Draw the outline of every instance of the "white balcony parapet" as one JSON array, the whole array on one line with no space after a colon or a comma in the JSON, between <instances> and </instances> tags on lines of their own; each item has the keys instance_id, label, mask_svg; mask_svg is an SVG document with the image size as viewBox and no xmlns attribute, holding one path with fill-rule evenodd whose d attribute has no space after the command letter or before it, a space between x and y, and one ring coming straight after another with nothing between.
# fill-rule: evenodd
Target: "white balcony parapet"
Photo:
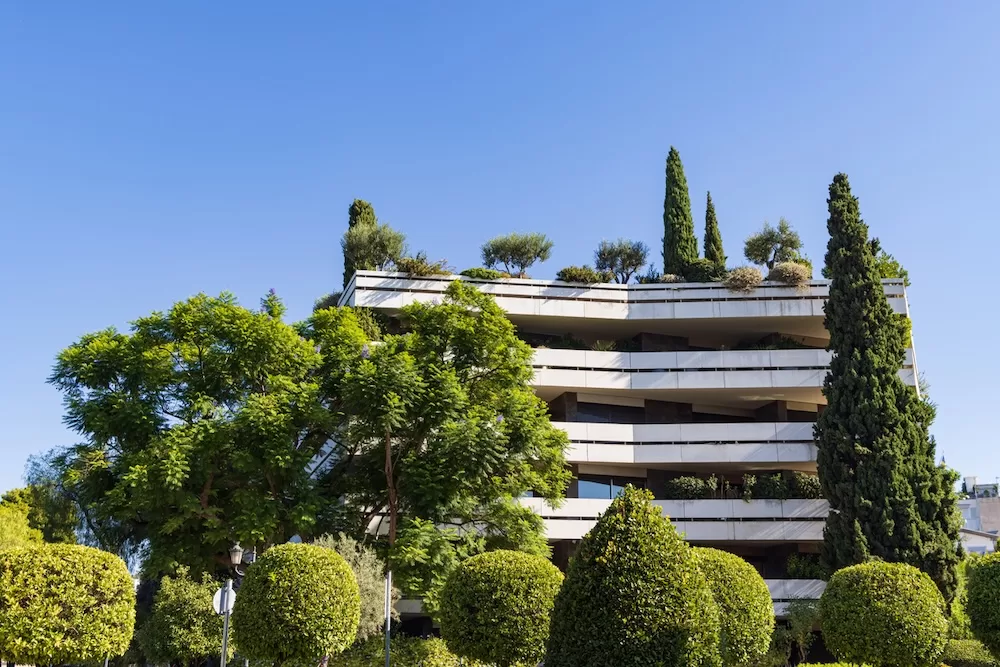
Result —
<instances>
[{"instance_id":1,"label":"white balcony parapet","mask_svg":"<svg viewBox=\"0 0 1000 667\"><path fill-rule=\"evenodd\" d=\"M826 587L826 582L818 579L765 579L772 599L776 601L786 601L798 599L816 600L821 596Z\"/></svg>"},{"instance_id":2,"label":"white balcony parapet","mask_svg":"<svg viewBox=\"0 0 1000 667\"><path fill-rule=\"evenodd\" d=\"M428 301L440 297L453 280L461 279L494 296L498 304L512 315L556 316L616 320L692 319L755 317L823 317L823 304L829 293L829 280L816 280L801 288L770 282L748 292L734 292L717 283L679 283L636 285L601 284L589 285L530 279L481 280L455 276L437 276L413 278L405 274L371 271L358 271L345 289L339 304L394 310L417 301ZM882 281L890 304L897 313L908 313L905 290L902 279Z\"/></svg>"}]
</instances>

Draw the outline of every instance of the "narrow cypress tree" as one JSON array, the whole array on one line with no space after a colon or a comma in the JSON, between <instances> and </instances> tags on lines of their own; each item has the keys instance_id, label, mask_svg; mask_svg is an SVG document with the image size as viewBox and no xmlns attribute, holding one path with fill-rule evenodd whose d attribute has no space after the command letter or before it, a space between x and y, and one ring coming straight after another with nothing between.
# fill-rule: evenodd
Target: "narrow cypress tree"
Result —
<instances>
[{"instance_id":1,"label":"narrow cypress tree","mask_svg":"<svg viewBox=\"0 0 1000 667\"><path fill-rule=\"evenodd\" d=\"M721 268L725 267L726 262L721 235L717 220L713 202L709 191L707 195L704 242L704 257Z\"/></svg>"},{"instance_id":2,"label":"narrow cypress tree","mask_svg":"<svg viewBox=\"0 0 1000 667\"><path fill-rule=\"evenodd\" d=\"M671 146L666 163L666 183L663 220L664 224L663 252L664 266L664 274L682 274L689 263L698 258L697 240L695 235L687 182L678 151Z\"/></svg>"},{"instance_id":3,"label":"narrow cypress tree","mask_svg":"<svg viewBox=\"0 0 1000 667\"><path fill-rule=\"evenodd\" d=\"M830 187L828 230L831 234L825 259L832 282L824 314L833 356L823 389L828 404L815 425L820 486L832 509L824 531L823 557L831 571L872 558L905 563L926 569L946 596L954 592L954 571L948 566L949 550L957 553L956 542L949 543L947 496L943 487L951 478L934 464L934 447L927 430L930 416L912 387L907 386L898 375L904 359L906 343L897 319L886 298L868 239L868 228L860 217L857 199L852 196L846 174L837 174Z\"/></svg>"},{"instance_id":4,"label":"narrow cypress tree","mask_svg":"<svg viewBox=\"0 0 1000 667\"><path fill-rule=\"evenodd\" d=\"M372 205L368 202L360 199L355 199L349 207L349 229L361 224L377 225L378 221ZM343 285L345 289L355 271L355 268L349 258L345 254L344 259L344 266Z\"/></svg>"}]
</instances>

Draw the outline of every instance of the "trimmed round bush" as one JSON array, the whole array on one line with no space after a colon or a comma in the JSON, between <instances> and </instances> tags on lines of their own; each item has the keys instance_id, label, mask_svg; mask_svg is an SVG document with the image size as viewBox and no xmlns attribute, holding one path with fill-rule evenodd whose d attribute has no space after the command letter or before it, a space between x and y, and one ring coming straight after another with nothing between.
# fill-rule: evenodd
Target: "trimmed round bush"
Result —
<instances>
[{"instance_id":1,"label":"trimmed round bush","mask_svg":"<svg viewBox=\"0 0 1000 667\"><path fill-rule=\"evenodd\" d=\"M689 263L685 268L683 274L683 278L689 282L717 282L722 280L726 273L725 267L705 258L698 258Z\"/></svg>"},{"instance_id":2,"label":"trimmed round bush","mask_svg":"<svg viewBox=\"0 0 1000 667\"><path fill-rule=\"evenodd\" d=\"M758 287L763 281L763 275L758 268L750 266L744 266L732 269L727 272L722 281L725 286L732 291L749 292Z\"/></svg>"},{"instance_id":3,"label":"trimmed round bush","mask_svg":"<svg viewBox=\"0 0 1000 667\"><path fill-rule=\"evenodd\" d=\"M950 667L997 667L997 663L983 644L975 639L962 640L953 639L948 642L941 659L942 662Z\"/></svg>"},{"instance_id":4,"label":"trimmed round bush","mask_svg":"<svg viewBox=\"0 0 1000 667\"><path fill-rule=\"evenodd\" d=\"M340 653L354 642L360 618L360 598L358 585L350 565L335 551L318 546L305 544L284 544L268 549L248 570L237 597L232 617L234 640L239 647L240 653L254 661L266 662L276 666L291 661L319 661L322 657Z\"/></svg>"},{"instance_id":5,"label":"trimmed round bush","mask_svg":"<svg viewBox=\"0 0 1000 667\"><path fill-rule=\"evenodd\" d=\"M628 486L614 501L582 541L577 556L571 560L565 581L554 603L545 667L646 667L654 665L717 667L719 663L719 612L707 582L690 547L653 505L651 493Z\"/></svg>"},{"instance_id":6,"label":"trimmed round bush","mask_svg":"<svg viewBox=\"0 0 1000 667\"><path fill-rule=\"evenodd\" d=\"M474 267L462 271L460 275L469 278L487 280L497 280L512 277L507 273L499 270L482 267Z\"/></svg>"},{"instance_id":7,"label":"trimmed round bush","mask_svg":"<svg viewBox=\"0 0 1000 667\"><path fill-rule=\"evenodd\" d=\"M996 660L1000 661L1000 553L995 553L969 561L967 569L966 596L967 594L966 611L969 617L972 632L976 639L983 643Z\"/></svg>"},{"instance_id":8,"label":"trimmed round bush","mask_svg":"<svg viewBox=\"0 0 1000 667\"><path fill-rule=\"evenodd\" d=\"M767 280L779 282L789 285L799 287L806 285L812 280L812 270L810 266L797 262L779 262L768 273Z\"/></svg>"},{"instance_id":9,"label":"trimmed round bush","mask_svg":"<svg viewBox=\"0 0 1000 667\"><path fill-rule=\"evenodd\" d=\"M720 649L723 665L741 667L757 664L768 652L775 623L773 604L765 581L753 566L738 556L721 550L697 547L693 549L699 568L706 578L711 588L714 599L719 608L720 626Z\"/></svg>"},{"instance_id":10,"label":"trimmed round bush","mask_svg":"<svg viewBox=\"0 0 1000 667\"><path fill-rule=\"evenodd\" d=\"M927 574L909 565L897 563L869 562L841 569L832 575L820 601L824 641L828 649L841 661L892 667L930 667L938 664L948 638L948 623L944 613L945 603L936 586Z\"/></svg>"},{"instance_id":11,"label":"trimmed round bush","mask_svg":"<svg viewBox=\"0 0 1000 667\"><path fill-rule=\"evenodd\" d=\"M93 662L124 655L132 638L135 619L135 588L125 563L114 554L85 546L61 544L51 544L27 549L19 549L0 552L0 656L17 663L41 665Z\"/></svg>"},{"instance_id":12,"label":"trimmed round bush","mask_svg":"<svg viewBox=\"0 0 1000 667\"><path fill-rule=\"evenodd\" d=\"M441 592L440 615L441 632L450 650L459 655L506 667L522 662L536 663L543 659L554 600L563 580L563 574L544 557L508 550L498 550L471 557L456 567L449 576Z\"/></svg>"}]
</instances>

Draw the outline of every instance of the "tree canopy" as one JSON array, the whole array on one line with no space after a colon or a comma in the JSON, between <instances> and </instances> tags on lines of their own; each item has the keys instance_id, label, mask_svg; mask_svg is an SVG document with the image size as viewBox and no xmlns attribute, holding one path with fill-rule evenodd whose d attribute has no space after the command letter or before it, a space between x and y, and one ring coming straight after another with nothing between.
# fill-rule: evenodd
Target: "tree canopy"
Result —
<instances>
[{"instance_id":1,"label":"tree canopy","mask_svg":"<svg viewBox=\"0 0 1000 667\"><path fill-rule=\"evenodd\" d=\"M30 526L28 515L22 506L4 503L0 505L0 551L10 549L35 545L41 543L43 538L41 531Z\"/></svg>"},{"instance_id":2,"label":"tree canopy","mask_svg":"<svg viewBox=\"0 0 1000 667\"><path fill-rule=\"evenodd\" d=\"M79 520L75 505L51 483L38 483L7 491L0 499L0 507L9 506L19 507L26 515L30 526L40 531L45 541L52 543L76 543L76 530Z\"/></svg>"},{"instance_id":3,"label":"tree canopy","mask_svg":"<svg viewBox=\"0 0 1000 667\"><path fill-rule=\"evenodd\" d=\"M405 235L384 223L371 224L360 223L350 227L344 235L341 242L345 263L345 288L355 270L388 270L406 254ZM351 274L346 274L349 269Z\"/></svg>"},{"instance_id":4,"label":"tree canopy","mask_svg":"<svg viewBox=\"0 0 1000 667\"><path fill-rule=\"evenodd\" d=\"M360 199L355 199L349 207L348 231L359 225L364 225L374 228L378 227L378 220L375 214L373 206L368 202ZM345 288L356 270L355 262L355 255L362 254L358 247L359 243L359 238L352 238L349 253L345 236L345 243L341 245L344 253L344 267L343 284ZM401 248L398 256L403 254ZM363 238L370 238L366 234Z\"/></svg>"},{"instance_id":5,"label":"tree canopy","mask_svg":"<svg viewBox=\"0 0 1000 667\"><path fill-rule=\"evenodd\" d=\"M512 233L494 238L482 245L481 251L484 264L487 268L495 268L501 265L505 272L516 277L527 277L525 271L537 262L547 260L550 256L553 243L548 237L540 233Z\"/></svg>"},{"instance_id":6,"label":"tree canopy","mask_svg":"<svg viewBox=\"0 0 1000 667\"><path fill-rule=\"evenodd\" d=\"M746 239L744 249L746 259L756 264L772 269L776 263L797 261L801 259L800 252L802 245L800 237L787 220L781 217L776 228L765 222L762 230Z\"/></svg>"},{"instance_id":7,"label":"tree canopy","mask_svg":"<svg viewBox=\"0 0 1000 667\"><path fill-rule=\"evenodd\" d=\"M214 612L212 599L220 585L205 573L200 580L191 579L186 568L180 568L176 577L162 577L159 590L155 595L151 615L138 632L140 644L146 657L156 664L173 664L177 663L197 665L209 657L220 654L223 630L223 618Z\"/></svg>"},{"instance_id":8,"label":"tree canopy","mask_svg":"<svg viewBox=\"0 0 1000 667\"><path fill-rule=\"evenodd\" d=\"M649 250L645 243L620 238L615 241L602 241L595 253L595 267L598 272L610 272L618 283L625 284L646 264Z\"/></svg>"}]
</instances>

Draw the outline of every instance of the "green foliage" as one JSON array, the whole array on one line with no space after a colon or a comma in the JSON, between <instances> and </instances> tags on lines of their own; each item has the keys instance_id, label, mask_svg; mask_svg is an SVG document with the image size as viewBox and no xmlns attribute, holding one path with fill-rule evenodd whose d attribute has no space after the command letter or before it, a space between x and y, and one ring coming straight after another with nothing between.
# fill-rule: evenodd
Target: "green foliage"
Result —
<instances>
[{"instance_id":1,"label":"green foliage","mask_svg":"<svg viewBox=\"0 0 1000 667\"><path fill-rule=\"evenodd\" d=\"M374 228L378 226L378 221L373 208L369 202L359 199L355 199L350 206L348 211L349 217L349 230L354 228L360 225ZM344 269L343 284L345 288L354 274L357 267L354 265L353 256L349 256L346 251L344 254Z\"/></svg>"},{"instance_id":2,"label":"green foliage","mask_svg":"<svg viewBox=\"0 0 1000 667\"><path fill-rule=\"evenodd\" d=\"M806 553L791 553L787 559L786 564L786 570L788 578L801 579L827 579L829 575L828 571L824 568L819 555Z\"/></svg>"},{"instance_id":3,"label":"green foliage","mask_svg":"<svg viewBox=\"0 0 1000 667\"><path fill-rule=\"evenodd\" d=\"M690 547L651 503L652 494L629 486L616 498L591 531L583 539L577 556L571 560L564 584L556 598L545 667L635 667L653 665L719 666L719 611Z\"/></svg>"},{"instance_id":4,"label":"green foliage","mask_svg":"<svg viewBox=\"0 0 1000 667\"><path fill-rule=\"evenodd\" d=\"M543 233L530 233L524 234L512 233L507 235L496 237L485 243L481 248L483 263L489 268L494 268L498 265L502 265L505 272L515 277L526 278L525 271L538 261L544 261L549 258L553 244Z\"/></svg>"},{"instance_id":5,"label":"green foliage","mask_svg":"<svg viewBox=\"0 0 1000 667\"><path fill-rule=\"evenodd\" d=\"M909 276L907 270L893 256L882 249L878 239L873 237L870 244L875 263L875 269L880 278L884 279L901 278L906 288L910 286Z\"/></svg>"},{"instance_id":6,"label":"green foliage","mask_svg":"<svg viewBox=\"0 0 1000 667\"><path fill-rule=\"evenodd\" d=\"M707 195L704 242L704 258L719 268L718 273L724 273L727 258L724 252L723 244L713 202L709 191Z\"/></svg>"},{"instance_id":7,"label":"green foliage","mask_svg":"<svg viewBox=\"0 0 1000 667\"><path fill-rule=\"evenodd\" d=\"M488 667L477 661L461 658L450 652L442 639L433 637L425 639L401 636L392 638L390 652L391 664L395 667ZM342 654L330 657L327 667L370 667L384 665L384 638L373 638L366 642L356 645ZM526 665L523 667L535 667Z\"/></svg>"},{"instance_id":8,"label":"green foliage","mask_svg":"<svg viewBox=\"0 0 1000 667\"><path fill-rule=\"evenodd\" d=\"M720 629L720 649L723 666L753 666L767 653L775 623L774 608L768 588L764 580L754 567L738 556L724 551L701 547L693 549L699 569L708 581L715 603L719 606Z\"/></svg>"},{"instance_id":9,"label":"green foliage","mask_svg":"<svg viewBox=\"0 0 1000 667\"><path fill-rule=\"evenodd\" d=\"M495 664L499 667L509 667L521 662L535 664L543 658L554 600L564 576L553 564L543 557L507 550L499 550L474 556L460 564L450 575L441 593L441 632L450 650L461 656Z\"/></svg>"},{"instance_id":10,"label":"green foliage","mask_svg":"<svg viewBox=\"0 0 1000 667\"><path fill-rule=\"evenodd\" d=\"M713 475L707 478L703 478L695 476L681 476L667 480L664 484L663 495L664 499L683 500L712 498L718 487L718 479Z\"/></svg>"},{"instance_id":11,"label":"green foliage","mask_svg":"<svg viewBox=\"0 0 1000 667\"><path fill-rule=\"evenodd\" d=\"M758 287L763 281L763 275L760 270L755 267L747 266L733 268L727 272L722 281L725 286L732 291L743 292L749 292Z\"/></svg>"},{"instance_id":12,"label":"green foliage","mask_svg":"<svg viewBox=\"0 0 1000 667\"><path fill-rule=\"evenodd\" d=\"M966 610L970 619L972 632L976 639L984 644L998 662L1000 659L1000 553L993 553L970 562L967 568L967 593L968 597Z\"/></svg>"},{"instance_id":13,"label":"green foliage","mask_svg":"<svg viewBox=\"0 0 1000 667\"><path fill-rule=\"evenodd\" d=\"M366 337L370 341L381 341L384 333L382 316L376 313L372 309L364 307L354 307L352 311L358 325Z\"/></svg>"},{"instance_id":14,"label":"green foliage","mask_svg":"<svg viewBox=\"0 0 1000 667\"><path fill-rule=\"evenodd\" d=\"M820 623L821 619L820 601L807 599L794 599L787 603L786 610L788 635L798 650L798 658L800 662L804 662L811 646L817 637L814 631Z\"/></svg>"},{"instance_id":15,"label":"green foliage","mask_svg":"<svg viewBox=\"0 0 1000 667\"><path fill-rule=\"evenodd\" d=\"M135 618L135 594L133 582L123 561L112 554L88 547L62 544L54 544L0 552L0 656L17 663L43 665L95 662L122 655L128 647L132 637Z\"/></svg>"},{"instance_id":16,"label":"green foliage","mask_svg":"<svg viewBox=\"0 0 1000 667\"><path fill-rule=\"evenodd\" d=\"M810 474L797 471L793 471L789 477L789 497L797 499L818 499L822 498L822 491L820 482L817 475Z\"/></svg>"},{"instance_id":17,"label":"green foliage","mask_svg":"<svg viewBox=\"0 0 1000 667\"><path fill-rule=\"evenodd\" d=\"M385 590L385 565L372 548L342 533L336 536L326 535L314 540L315 545L335 551L347 562L355 576L359 589L361 609L356 641L363 641L371 637L380 635L383 631L384 625ZM394 587L392 593L393 603L399 599L399 590ZM393 618L399 618L394 606L391 611Z\"/></svg>"},{"instance_id":18,"label":"green foliage","mask_svg":"<svg viewBox=\"0 0 1000 667\"><path fill-rule=\"evenodd\" d=\"M596 271L588 265L582 266L570 266L559 270L556 275L556 279L563 282L591 284L606 282L611 282L613 276L608 272L602 272Z\"/></svg>"},{"instance_id":19,"label":"green foliage","mask_svg":"<svg viewBox=\"0 0 1000 667\"><path fill-rule=\"evenodd\" d=\"M52 461L68 494L78 500L101 543L116 550L123 545L148 546L147 573L168 572L178 563L199 571L209 571L225 560L234 539L244 544L278 543L312 532L316 514L330 503L309 473L309 465L344 422L338 380L357 359L366 339L350 309L328 309L315 312L311 319L337 329L338 335L322 339L323 355L294 328L269 314L241 308L230 294L214 298L200 295L136 321L127 335L110 329L87 335L61 353L50 381L64 393L67 424L83 437L83 442L64 451Z\"/></svg>"},{"instance_id":20,"label":"green foliage","mask_svg":"<svg viewBox=\"0 0 1000 667\"><path fill-rule=\"evenodd\" d=\"M164 577L155 596L151 615L138 632L140 645L146 657L151 661L159 664L180 662L185 664L198 663L221 652L223 617L215 613L212 604L213 595L220 585L205 573L199 582L189 577L187 568L180 568L176 577Z\"/></svg>"},{"instance_id":21,"label":"green foliage","mask_svg":"<svg viewBox=\"0 0 1000 667\"><path fill-rule=\"evenodd\" d=\"M650 264L645 275L637 276L636 283L641 284L681 283L685 281L683 276L675 274L662 274L654 267Z\"/></svg>"},{"instance_id":22,"label":"green foliage","mask_svg":"<svg viewBox=\"0 0 1000 667\"><path fill-rule=\"evenodd\" d=\"M648 245L640 241L631 241L620 237L615 241L602 240L598 248L595 252L595 267L600 274L611 274L617 283L625 284L646 264L649 251Z\"/></svg>"},{"instance_id":23,"label":"green foliage","mask_svg":"<svg viewBox=\"0 0 1000 667\"><path fill-rule=\"evenodd\" d=\"M686 282L717 282L722 280L726 273L725 267L708 259L702 258L697 258L689 263L684 269L683 275Z\"/></svg>"},{"instance_id":24,"label":"green foliage","mask_svg":"<svg viewBox=\"0 0 1000 667\"><path fill-rule=\"evenodd\" d=\"M666 161L665 195L663 220L664 224L663 248L664 273L681 275L689 264L698 258L698 245L695 235L687 182L678 151L672 145Z\"/></svg>"},{"instance_id":25,"label":"green foliage","mask_svg":"<svg viewBox=\"0 0 1000 667\"><path fill-rule=\"evenodd\" d=\"M944 613L945 603L934 583L928 575L909 565L876 561L848 567L835 572L829 581L820 601L824 641L828 649L841 661L891 667L931 667L938 664L947 641L948 623Z\"/></svg>"},{"instance_id":26,"label":"green foliage","mask_svg":"<svg viewBox=\"0 0 1000 667\"><path fill-rule=\"evenodd\" d=\"M794 499L818 499L822 497L819 480L815 475L793 471L788 473L776 473L758 476L750 474L744 475L743 486L744 500L759 499L775 499L779 500Z\"/></svg>"},{"instance_id":27,"label":"green foliage","mask_svg":"<svg viewBox=\"0 0 1000 667\"><path fill-rule=\"evenodd\" d=\"M747 260L755 264L763 266L770 270L774 268L777 263L799 261L802 243L798 233L792 229L790 224L782 216L777 228L772 227L766 221L761 231L747 238L745 242L744 253Z\"/></svg>"},{"instance_id":28,"label":"green foliage","mask_svg":"<svg viewBox=\"0 0 1000 667\"><path fill-rule=\"evenodd\" d=\"M0 551L8 549L15 549L40 544L43 538L41 531L30 526L27 511L23 506L4 503L0 505Z\"/></svg>"},{"instance_id":29,"label":"green foliage","mask_svg":"<svg viewBox=\"0 0 1000 667\"><path fill-rule=\"evenodd\" d=\"M948 641L940 662L951 667L997 667L998 663L982 643L973 639L952 639Z\"/></svg>"},{"instance_id":30,"label":"green foliage","mask_svg":"<svg viewBox=\"0 0 1000 667\"><path fill-rule=\"evenodd\" d=\"M408 274L413 277L440 276L448 276L452 273L445 260L440 260L432 262L428 260L425 252L419 251L415 257L402 257L395 261L395 268L398 272Z\"/></svg>"},{"instance_id":31,"label":"green foliage","mask_svg":"<svg viewBox=\"0 0 1000 667\"><path fill-rule=\"evenodd\" d=\"M485 280L498 280L512 277L509 274L495 269L493 269L482 267L474 267L462 271L460 275L470 278Z\"/></svg>"},{"instance_id":32,"label":"green foliage","mask_svg":"<svg viewBox=\"0 0 1000 667\"><path fill-rule=\"evenodd\" d=\"M0 508L7 506L15 506L21 508L27 516L29 525L42 533L44 541L51 543L76 543L76 528L79 522L79 516L73 503L60 492L53 480L39 480L39 483L33 483L28 486L8 491L0 499Z\"/></svg>"},{"instance_id":33,"label":"green foliage","mask_svg":"<svg viewBox=\"0 0 1000 667\"><path fill-rule=\"evenodd\" d=\"M315 301L313 307L314 311L328 308L337 307L340 299L344 292L336 292L324 295Z\"/></svg>"},{"instance_id":34,"label":"green foliage","mask_svg":"<svg viewBox=\"0 0 1000 667\"><path fill-rule=\"evenodd\" d=\"M234 639L241 653L251 660L271 663L276 667L288 662L308 661L315 665L325 656L341 653L355 641L360 615L360 598L358 584L350 567L344 559L332 550L313 545L288 543L268 549L247 572L237 597L231 620Z\"/></svg>"},{"instance_id":35,"label":"green foliage","mask_svg":"<svg viewBox=\"0 0 1000 667\"><path fill-rule=\"evenodd\" d=\"M974 556L967 556L959 565L957 569L957 581L956 594L950 605L949 626L949 638L962 640L974 638L971 627L971 620L968 614L968 570Z\"/></svg>"},{"instance_id":36,"label":"green foliage","mask_svg":"<svg viewBox=\"0 0 1000 667\"><path fill-rule=\"evenodd\" d=\"M830 187L828 230L831 234L825 258L832 282L824 313L833 357L823 390L828 403L816 424L819 479L832 510L824 529L824 558L831 571L873 558L912 564L930 574L947 600L954 594L959 553L959 529L962 523L953 490L957 474L935 463L935 445L928 432L933 413L912 388L905 385L898 374L904 359L903 329L888 302L875 267L866 227L845 175L838 174Z\"/></svg>"},{"instance_id":37,"label":"green foliage","mask_svg":"<svg viewBox=\"0 0 1000 667\"><path fill-rule=\"evenodd\" d=\"M779 262L770 270L767 276L767 280L778 282L793 286L800 287L808 285L812 278L812 272L811 267L799 262L793 261L787 262Z\"/></svg>"},{"instance_id":38,"label":"green foliage","mask_svg":"<svg viewBox=\"0 0 1000 667\"><path fill-rule=\"evenodd\" d=\"M349 228L342 238L341 245L345 260L345 266L350 266L355 270L388 270L404 257L406 251L405 234L395 230L386 223L377 224L360 224ZM345 287L353 274L345 275Z\"/></svg>"}]
</instances>

